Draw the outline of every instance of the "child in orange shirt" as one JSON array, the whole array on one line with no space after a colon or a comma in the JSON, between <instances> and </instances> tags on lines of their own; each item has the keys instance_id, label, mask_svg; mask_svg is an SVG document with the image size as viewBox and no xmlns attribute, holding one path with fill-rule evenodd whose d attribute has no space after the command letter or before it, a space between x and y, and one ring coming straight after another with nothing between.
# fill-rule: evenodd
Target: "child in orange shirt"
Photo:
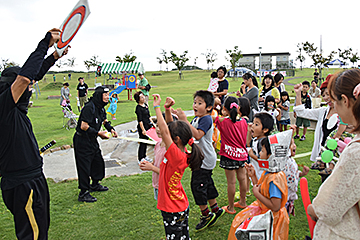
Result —
<instances>
[{"instance_id":1,"label":"child in orange shirt","mask_svg":"<svg viewBox=\"0 0 360 240\"><path fill-rule=\"evenodd\" d=\"M257 215L266 213L270 209L273 214L273 240L281 240L288 239L289 219L285 206L288 198L288 190L286 177L282 170L284 169L286 161L291 138L292 138L292 130L288 130L265 138L261 140L262 149L260 153L259 165L264 171L259 180L257 179L254 168L251 164L246 164L246 169L254 184L253 189L254 196L258 199L252 203L252 204L236 215L232 223L228 237L228 240L236 240L235 234L236 230L244 220Z\"/></svg>"}]
</instances>

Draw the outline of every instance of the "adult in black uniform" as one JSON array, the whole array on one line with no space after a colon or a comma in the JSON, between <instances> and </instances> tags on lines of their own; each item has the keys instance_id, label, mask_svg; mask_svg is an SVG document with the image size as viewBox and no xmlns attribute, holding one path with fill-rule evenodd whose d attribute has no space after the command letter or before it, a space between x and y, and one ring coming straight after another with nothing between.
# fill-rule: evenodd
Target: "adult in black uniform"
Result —
<instances>
[{"instance_id":1,"label":"adult in black uniform","mask_svg":"<svg viewBox=\"0 0 360 240\"><path fill-rule=\"evenodd\" d=\"M89 191L107 191L108 187L102 186L99 182L105 177L105 167L104 162L97 138L98 136L104 139L110 138L106 131L101 131L101 125L104 125L105 129L115 137L117 137L117 133L106 118L106 113L104 106L109 102L109 89L102 86L100 86L95 89L93 96L81 111L75 133L73 139L76 164L78 175L78 179L80 192L78 197L78 201L87 202L94 202L98 200L90 194ZM92 184L90 186L90 176L92 180Z\"/></svg>"},{"instance_id":2,"label":"adult in black uniform","mask_svg":"<svg viewBox=\"0 0 360 240\"><path fill-rule=\"evenodd\" d=\"M29 86L32 82L41 79L59 57L56 51L44 60L48 49L60 38L60 29L53 29L46 33L45 38L40 41L36 49L29 57L22 67L11 67L4 70L1 75L0 82L0 124L2 127L0 141L0 169L2 176L1 182L2 196L5 204L14 216L15 228L16 235L18 239L47 239L50 221L49 206L49 193L47 183L43 171L43 161L39 152L39 148L32 129L32 124L27 116L29 100L31 93Z\"/></svg>"}]
</instances>

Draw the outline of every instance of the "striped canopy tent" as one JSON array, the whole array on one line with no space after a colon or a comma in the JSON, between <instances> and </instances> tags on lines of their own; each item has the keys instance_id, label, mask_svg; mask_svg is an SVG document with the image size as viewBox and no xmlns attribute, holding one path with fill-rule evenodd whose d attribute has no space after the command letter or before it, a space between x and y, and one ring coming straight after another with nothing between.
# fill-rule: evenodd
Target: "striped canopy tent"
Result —
<instances>
[{"instance_id":1,"label":"striped canopy tent","mask_svg":"<svg viewBox=\"0 0 360 240\"><path fill-rule=\"evenodd\" d=\"M103 63L99 65L102 67L101 72L103 74L110 74L108 73L117 74L122 74L120 73L124 71L129 72L135 71L133 72L136 73L140 72L144 73L144 68L142 63L140 62L118 62L114 63Z\"/></svg>"}]
</instances>

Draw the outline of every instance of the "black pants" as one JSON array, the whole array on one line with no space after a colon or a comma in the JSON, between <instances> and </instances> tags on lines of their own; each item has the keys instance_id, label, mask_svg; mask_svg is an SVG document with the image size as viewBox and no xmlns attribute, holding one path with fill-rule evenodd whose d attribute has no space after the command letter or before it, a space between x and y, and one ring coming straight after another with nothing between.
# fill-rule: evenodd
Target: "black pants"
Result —
<instances>
[{"instance_id":1,"label":"black pants","mask_svg":"<svg viewBox=\"0 0 360 240\"><path fill-rule=\"evenodd\" d=\"M77 170L78 175L79 189L86 190L90 189L90 176L93 181L100 181L104 178L105 174L105 165L98 142L97 142L96 138L90 139L86 136L80 136L75 133L73 140L74 146L75 159Z\"/></svg>"},{"instance_id":2,"label":"black pants","mask_svg":"<svg viewBox=\"0 0 360 240\"><path fill-rule=\"evenodd\" d=\"M48 239L48 231L50 222L49 205L50 200L48 186L44 174L9 190L2 190L2 196L5 204L10 211L14 216L15 229L16 235L18 239Z\"/></svg>"},{"instance_id":3,"label":"black pants","mask_svg":"<svg viewBox=\"0 0 360 240\"><path fill-rule=\"evenodd\" d=\"M140 142L138 150L138 160L141 161L141 159L146 157L147 144L146 143L142 143ZM141 127L140 130L138 128L139 138L142 139L148 140L149 138L145 135L142 134Z\"/></svg>"},{"instance_id":4,"label":"black pants","mask_svg":"<svg viewBox=\"0 0 360 240\"><path fill-rule=\"evenodd\" d=\"M189 207L183 212L179 212L171 213L163 211L161 211L163 218L164 225L165 229L166 237L167 240L173 239L174 240L186 240L190 239L189 236L188 224L189 212Z\"/></svg>"}]
</instances>

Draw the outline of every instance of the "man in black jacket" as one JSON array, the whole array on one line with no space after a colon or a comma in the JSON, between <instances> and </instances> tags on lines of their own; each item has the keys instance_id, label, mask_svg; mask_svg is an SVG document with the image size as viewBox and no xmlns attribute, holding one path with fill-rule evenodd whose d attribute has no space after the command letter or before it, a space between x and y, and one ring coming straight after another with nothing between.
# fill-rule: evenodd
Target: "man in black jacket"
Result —
<instances>
[{"instance_id":1,"label":"man in black jacket","mask_svg":"<svg viewBox=\"0 0 360 240\"><path fill-rule=\"evenodd\" d=\"M29 100L31 95L30 86L34 81L40 80L60 56L55 52L45 59L49 47L59 40L61 30L57 29L53 29L46 33L45 38L40 41L36 49L29 57L22 67L11 67L4 70L1 75L0 82L0 123L2 130L0 141L0 169L2 176L1 182L2 196L5 204L14 216L15 228L17 239L47 239L50 221L49 206L49 193L47 183L43 171L43 161L40 155L38 145L33 132L30 120L27 116ZM68 53L66 48L64 54Z\"/></svg>"}]
</instances>

